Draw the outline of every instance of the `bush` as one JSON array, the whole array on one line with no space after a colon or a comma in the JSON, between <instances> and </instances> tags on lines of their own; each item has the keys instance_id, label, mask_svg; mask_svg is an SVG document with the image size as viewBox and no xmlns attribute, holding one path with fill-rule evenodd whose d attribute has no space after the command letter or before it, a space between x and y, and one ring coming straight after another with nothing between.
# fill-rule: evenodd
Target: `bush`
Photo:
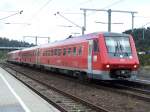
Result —
<instances>
[{"instance_id":1,"label":"bush","mask_svg":"<svg viewBox=\"0 0 150 112\"><path fill-rule=\"evenodd\" d=\"M150 65L150 54L146 54L148 55L139 55L139 59L140 63L142 66L146 66Z\"/></svg>"}]
</instances>

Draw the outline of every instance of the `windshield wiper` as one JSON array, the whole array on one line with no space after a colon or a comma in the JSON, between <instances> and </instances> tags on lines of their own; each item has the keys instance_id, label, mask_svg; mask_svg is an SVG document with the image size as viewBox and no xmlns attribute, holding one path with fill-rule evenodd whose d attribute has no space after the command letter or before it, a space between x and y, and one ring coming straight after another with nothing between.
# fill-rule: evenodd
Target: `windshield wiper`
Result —
<instances>
[{"instance_id":1,"label":"windshield wiper","mask_svg":"<svg viewBox=\"0 0 150 112\"><path fill-rule=\"evenodd\" d=\"M119 51L119 43L117 42L116 41L117 45L115 47L115 51L114 56L116 56L116 55Z\"/></svg>"}]
</instances>

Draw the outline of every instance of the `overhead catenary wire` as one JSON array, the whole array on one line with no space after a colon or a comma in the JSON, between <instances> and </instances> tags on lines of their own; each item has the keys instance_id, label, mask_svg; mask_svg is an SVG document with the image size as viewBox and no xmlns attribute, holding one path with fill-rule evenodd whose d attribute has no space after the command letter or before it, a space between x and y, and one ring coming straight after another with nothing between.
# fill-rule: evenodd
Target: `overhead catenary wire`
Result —
<instances>
[{"instance_id":1,"label":"overhead catenary wire","mask_svg":"<svg viewBox=\"0 0 150 112\"><path fill-rule=\"evenodd\" d=\"M78 27L82 29L82 31L85 31L86 29L86 24L84 23L84 26L82 27L76 24L72 21L69 20L65 17L61 15L60 16L68 21ZM119 3L125 0L118 0L114 2L103 8L105 8L110 7ZM85 16L89 16L86 14L86 12L80 14L85 14L84 18L84 22L85 21ZM87 1L83 3L87 3L91 1L92 0L87 0ZM74 13L66 13L69 14L74 14ZM119 23L113 23L116 24L121 24ZM76 13L75 14L79 14L80 13ZM82 34L84 34L83 32ZM58 12L58 14L59 14L59 13ZM64 14L65 14L65 13L64 12Z\"/></svg>"},{"instance_id":2,"label":"overhead catenary wire","mask_svg":"<svg viewBox=\"0 0 150 112\"><path fill-rule=\"evenodd\" d=\"M27 21L30 21L29 23L30 23L30 25L33 24L33 21L37 17L38 14L40 14L41 11L51 2L54 0L49 0L44 3L36 12L32 14L31 17L28 18ZM24 28L24 30L27 25L26 26L22 26L22 28L21 29ZM28 23L28 22L27 22ZM29 25L28 26L29 26Z\"/></svg>"},{"instance_id":3,"label":"overhead catenary wire","mask_svg":"<svg viewBox=\"0 0 150 112\"><path fill-rule=\"evenodd\" d=\"M89 11L96 11L94 12L99 11L103 11L108 13L108 32L111 32L111 14L112 12L125 13L131 13L132 17L132 30L133 32L134 24L134 14L138 12L132 11L125 11L119 10L115 10L107 9L109 10L99 9L92 9L84 8L80 8L80 10L81 10L85 13L84 16L84 27L86 30L86 12Z\"/></svg>"},{"instance_id":4,"label":"overhead catenary wire","mask_svg":"<svg viewBox=\"0 0 150 112\"><path fill-rule=\"evenodd\" d=\"M41 6L34 14L32 14L31 18L28 20L31 21L36 18L39 13L51 2L53 1L51 0L49 0Z\"/></svg>"},{"instance_id":5,"label":"overhead catenary wire","mask_svg":"<svg viewBox=\"0 0 150 112\"><path fill-rule=\"evenodd\" d=\"M83 5L88 3L94 0L87 0L78 4L79 5Z\"/></svg>"},{"instance_id":6,"label":"overhead catenary wire","mask_svg":"<svg viewBox=\"0 0 150 112\"><path fill-rule=\"evenodd\" d=\"M102 8L102 9L106 9L118 4L119 3L123 2L125 0L118 0L114 2Z\"/></svg>"},{"instance_id":7,"label":"overhead catenary wire","mask_svg":"<svg viewBox=\"0 0 150 112\"><path fill-rule=\"evenodd\" d=\"M116 5L124 1L125 0L118 0L114 2L113 2L102 8L100 8L101 10L106 9L108 9L115 5ZM89 16L90 16L96 13L97 12L92 12L89 14L86 15Z\"/></svg>"},{"instance_id":8,"label":"overhead catenary wire","mask_svg":"<svg viewBox=\"0 0 150 112\"><path fill-rule=\"evenodd\" d=\"M18 12L17 12L5 17L1 18L0 19L1 20L3 20L16 15L18 14L22 14L23 10L22 10Z\"/></svg>"},{"instance_id":9,"label":"overhead catenary wire","mask_svg":"<svg viewBox=\"0 0 150 112\"><path fill-rule=\"evenodd\" d=\"M82 35L84 35L85 27L83 27L79 25L67 18L61 14L59 13L61 12L57 12L54 14L55 16L58 15L72 24L81 29L82 33Z\"/></svg>"}]
</instances>

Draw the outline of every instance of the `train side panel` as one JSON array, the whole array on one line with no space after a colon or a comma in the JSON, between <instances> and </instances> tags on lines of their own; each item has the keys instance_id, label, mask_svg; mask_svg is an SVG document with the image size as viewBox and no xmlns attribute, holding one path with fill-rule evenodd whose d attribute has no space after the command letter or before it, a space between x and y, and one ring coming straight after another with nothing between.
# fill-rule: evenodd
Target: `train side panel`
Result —
<instances>
[{"instance_id":1,"label":"train side panel","mask_svg":"<svg viewBox=\"0 0 150 112\"><path fill-rule=\"evenodd\" d=\"M40 53L41 53L40 60L40 64L44 66L54 67L63 69L76 70L82 71L86 69L87 69L87 43L85 42L83 43L73 44L57 46L58 47L53 47L41 48Z\"/></svg>"}]
</instances>

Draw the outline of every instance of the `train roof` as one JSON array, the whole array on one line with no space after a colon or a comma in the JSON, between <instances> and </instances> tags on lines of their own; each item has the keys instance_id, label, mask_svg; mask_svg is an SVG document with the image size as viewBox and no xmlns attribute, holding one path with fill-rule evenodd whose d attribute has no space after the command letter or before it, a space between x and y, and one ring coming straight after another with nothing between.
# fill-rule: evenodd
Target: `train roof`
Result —
<instances>
[{"instance_id":1,"label":"train roof","mask_svg":"<svg viewBox=\"0 0 150 112\"><path fill-rule=\"evenodd\" d=\"M14 50L16 51L12 51L7 54L13 53L16 53L22 51L20 50Z\"/></svg>"},{"instance_id":2,"label":"train roof","mask_svg":"<svg viewBox=\"0 0 150 112\"><path fill-rule=\"evenodd\" d=\"M103 35L106 37L129 37L129 34L121 33L108 32L104 32Z\"/></svg>"},{"instance_id":3,"label":"train roof","mask_svg":"<svg viewBox=\"0 0 150 112\"><path fill-rule=\"evenodd\" d=\"M125 37L129 37L129 35L127 34L118 33L108 32L96 32L88 34L87 34L83 36L73 37L68 38L64 40L59 41L48 44L43 45L39 48L44 48L52 46L50 47L55 46L64 45L68 44L66 45L71 44L73 43L76 44L83 42L84 42L93 38L98 38L98 35L102 34L103 35L106 37L119 37L124 36Z\"/></svg>"},{"instance_id":4,"label":"train roof","mask_svg":"<svg viewBox=\"0 0 150 112\"><path fill-rule=\"evenodd\" d=\"M64 39L66 40L57 41L52 43L46 44L41 46L40 48L43 48L53 46L65 45L68 44L66 45L71 44L73 44L71 43L77 44L81 42L84 42L88 39L94 38L95 35L95 37L96 39L96 35L99 33L90 33L92 34L83 35L85 36L71 37ZM94 36L90 36L93 35L94 35Z\"/></svg>"},{"instance_id":5,"label":"train roof","mask_svg":"<svg viewBox=\"0 0 150 112\"><path fill-rule=\"evenodd\" d=\"M27 48L20 50L22 51L26 51L36 49L40 47L41 46L36 46L28 48Z\"/></svg>"},{"instance_id":6,"label":"train roof","mask_svg":"<svg viewBox=\"0 0 150 112\"><path fill-rule=\"evenodd\" d=\"M116 37L121 36L130 36L127 34L118 33L108 32L96 32L92 33L83 35L85 36L71 37L64 40L59 41L51 43L38 46L27 48L20 51L24 51L33 50L39 48L45 48L49 47L58 46L72 44L72 43L77 44L81 42L84 42L93 38L98 38L98 35L102 34L103 35L107 37L118 36Z\"/></svg>"}]
</instances>

